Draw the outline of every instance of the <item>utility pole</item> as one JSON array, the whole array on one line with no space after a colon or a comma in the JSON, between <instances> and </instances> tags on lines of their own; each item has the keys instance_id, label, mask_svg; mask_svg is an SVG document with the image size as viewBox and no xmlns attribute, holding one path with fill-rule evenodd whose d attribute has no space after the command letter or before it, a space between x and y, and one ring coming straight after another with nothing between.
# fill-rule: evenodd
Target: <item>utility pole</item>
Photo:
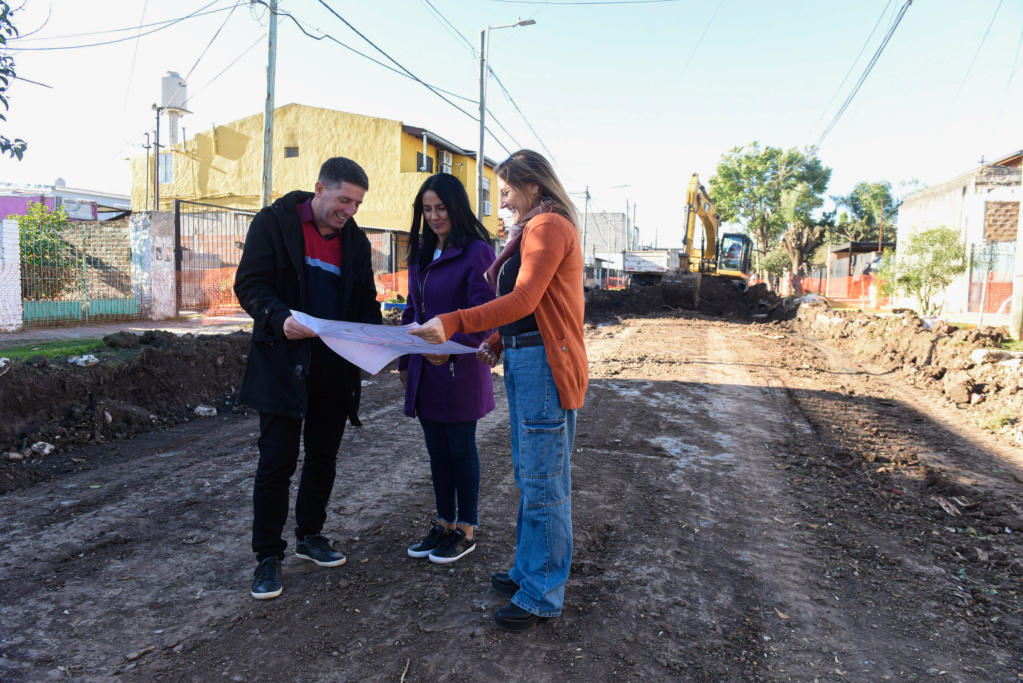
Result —
<instances>
[{"instance_id":1,"label":"utility pole","mask_svg":"<svg viewBox=\"0 0 1023 683\"><path fill-rule=\"evenodd\" d=\"M486 89L487 81L489 36L491 30L532 25L536 23L533 19L524 20L520 18L516 23L497 26L488 26L480 30L479 75L480 96L479 101L479 146L477 152L476 197L477 201L477 216L482 223L484 216L484 192L483 188L484 170L484 156L486 101Z\"/></svg>"},{"instance_id":2,"label":"utility pole","mask_svg":"<svg viewBox=\"0 0 1023 683\"><path fill-rule=\"evenodd\" d=\"M145 198L144 210L148 210L149 206L149 188L150 170L149 172L150 164L150 151L151 147L149 134L148 131L145 135L146 139L146 143L144 147L146 150L146 171L145 175L146 179Z\"/></svg>"},{"instance_id":3,"label":"utility pole","mask_svg":"<svg viewBox=\"0 0 1023 683\"><path fill-rule=\"evenodd\" d=\"M267 88L263 132L263 167L261 187L261 206L267 206L271 203L272 187L272 163L273 155L272 151L273 135L275 76L277 37L277 0L269 0L269 32L268 47Z\"/></svg>"},{"instance_id":4,"label":"utility pole","mask_svg":"<svg viewBox=\"0 0 1023 683\"><path fill-rule=\"evenodd\" d=\"M631 241L631 231L629 225L630 204L628 199L626 199L626 209L624 221L625 231L625 249L628 250L630 249Z\"/></svg>"},{"instance_id":5,"label":"utility pole","mask_svg":"<svg viewBox=\"0 0 1023 683\"><path fill-rule=\"evenodd\" d=\"M633 233L630 234L632 241L633 245L633 249L640 249L638 229L636 225L636 208L637 204L634 202L632 205L632 210L633 214L632 219L632 226Z\"/></svg>"},{"instance_id":6,"label":"utility pole","mask_svg":"<svg viewBox=\"0 0 1023 683\"><path fill-rule=\"evenodd\" d=\"M159 177L160 155L160 118L164 108L154 104L153 108L156 112L156 119L155 140L153 144L154 150L153 178L154 182L153 187L154 192L153 211L159 211Z\"/></svg>"}]
</instances>

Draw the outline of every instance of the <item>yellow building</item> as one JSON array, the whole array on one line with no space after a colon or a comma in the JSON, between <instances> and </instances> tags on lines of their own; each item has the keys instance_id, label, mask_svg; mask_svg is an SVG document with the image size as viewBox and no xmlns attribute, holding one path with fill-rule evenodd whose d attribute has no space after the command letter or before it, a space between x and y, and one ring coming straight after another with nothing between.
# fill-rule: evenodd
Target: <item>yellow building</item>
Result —
<instances>
[{"instance_id":1,"label":"yellow building","mask_svg":"<svg viewBox=\"0 0 1023 683\"><path fill-rule=\"evenodd\" d=\"M275 199L292 190L312 190L322 162L332 156L346 156L360 163L369 175L370 189L356 219L361 227L407 232L412 222L412 202L424 178L440 170L456 176L467 189L474 212L476 208L476 153L459 147L426 130L405 125L397 121L290 103L274 111L272 195ZM227 207L252 210L260 208L262 164L263 114L259 114L201 132L160 154L159 210L171 211L175 198ZM136 211L152 209L153 163L144 156L132 160L132 209ZM498 222L493 162L485 159L484 188L489 201L484 207L483 224L492 235L497 236Z\"/></svg>"}]
</instances>

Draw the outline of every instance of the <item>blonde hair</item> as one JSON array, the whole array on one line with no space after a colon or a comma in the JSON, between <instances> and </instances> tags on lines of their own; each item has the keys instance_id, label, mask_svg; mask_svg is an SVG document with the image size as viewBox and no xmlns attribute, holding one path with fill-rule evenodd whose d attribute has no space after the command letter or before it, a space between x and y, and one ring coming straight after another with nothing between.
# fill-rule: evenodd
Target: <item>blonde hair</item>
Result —
<instances>
[{"instance_id":1,"label":"blonde hair","mask_svg":"<svg viewBox=\"0 0 1023 683\"><path fill-rule=\"evenodd\" d=\"M523 192L531 184L537 185L540 203L561 214L578 227L575 207L547 159L535 151L524 149L515 152L507 159L495 168L496 175L506 183Z\"/></svg>"}]
</instances>

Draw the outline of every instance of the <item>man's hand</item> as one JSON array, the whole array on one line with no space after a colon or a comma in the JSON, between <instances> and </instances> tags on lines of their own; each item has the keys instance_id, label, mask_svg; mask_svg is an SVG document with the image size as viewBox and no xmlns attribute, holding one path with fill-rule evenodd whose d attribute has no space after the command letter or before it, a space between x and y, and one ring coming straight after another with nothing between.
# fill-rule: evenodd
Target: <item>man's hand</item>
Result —
<instances>
[{"instance_id":1,"label":"man's hand","mask_svg":"<svg viewBox=\"0 0 1023 683\"><path fill-rule=\"evenodd\" d=\"M479 348L476 353L477 360L488 365L492 368L496 365L498 360L496 355L493 351L488 343L484 341Z\"/></svg>"},{"instance_id":2,"label":"man's hand","mask_svg":"<svg viewBox=\"0 0 1023 683\"><path fill-rule=\"evenodd\" d=\"M399 373L400 380L404 388L405 387L407 386L407 370L400 370Z\"/></svg>"},{"instance_id":3,"label":"man's hand","mask_svg":"<svg viewBox=\"0 0 1023 683\"><path fill-rule=\"evenodd\" d=\"M432 364L438 366L448 362L449 358L449 354L422 354L423 358Z\"/></svg>"},{"instance_id":4,"label":"man's hand","mask_svg":"<svg viewBox=\"0 0 1023 683\"><path fill-rule=\"evenodd\" d=\"M295 340L305 338L319 336L310 329L300 323L291 315L284 321L283 329L285 336L290 340Z\"/></svg>"},{"instance_id":5,"label":"man's hand","mask_svg":"<svg viewBox=\"0 0 1023 683\"><path fill-rule=\"evenodd\" d=\"M408 330L408 334L416 336L431 344L439 344L444 342L448 339L443 326L439 318L434 317L425 324L417 328Z\"/></svg>"}]
</instances>

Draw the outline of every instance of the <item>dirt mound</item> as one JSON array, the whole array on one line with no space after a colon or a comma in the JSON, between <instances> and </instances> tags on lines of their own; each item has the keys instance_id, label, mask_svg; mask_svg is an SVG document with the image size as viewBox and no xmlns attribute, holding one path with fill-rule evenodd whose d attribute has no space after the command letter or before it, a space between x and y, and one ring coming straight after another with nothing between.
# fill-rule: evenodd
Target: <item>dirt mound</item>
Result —
<instances>
[{"instance_id":1,"label":"dirt mound","mask_svg":"<svg viewBox=\"0 0 1023 683\"><path fill-rule=\"evenodd\" d=\"M951 402L974 411L977 421L993 430L1005 433L1023 444L1023 429L1018 422L1023 409L1023 354L1001 350L1000 345L1010 337L1006 328L963 329L938 321L929 329L912 311L901 315L878 316L856 311L832 310L823 304L801 305L795 319L790 323L798 332L820 340L886 372L899 373L907 383L939 393Z\"/></svg>"},{"instance_id":2,"label":"dirt mound","mask_svg":"<svg viewBox=\"0 0 1023 683\"><path fill-rule=\"evenodd\" d=\"M680 311L693 311L707 316L742 319L750 319L761 316L776 319L783 314L782 300L762 283L741 291L734 281L710 276L703 277L700 289L700 304L697 312L694 306L693 292L695 277L687 276L677 280L664 282L651 286L632 286L623 290L609 290L591 289L586 292L586 321L593 322L623 316L644 316L655 314L670 316Z\"/></svg>"},{"instance_id":3,"label":"dirt mound","mask_svg":"<svg viewBox=\"0 0 1023 683\"><path fill-rule=\"evenodd\" d=\"M200 404L214 406L221 412L234 409L234 396L240 382L249 346L250 333L242 332L226 335L182 335L148 332L139 339L141 345L136 349L97 352L99 363L90 367L80 367L57 361L36 367L27 362L14 362L0 381L0 454L12 452L31 459L45 454L30 449L40 442L51 444L55 453L90 442L96 443L129 437L150 430L197 418L193 411ZM13 483L10 477L0 477L0 491L9 489Z\"/></svg>"}]
</instances>

